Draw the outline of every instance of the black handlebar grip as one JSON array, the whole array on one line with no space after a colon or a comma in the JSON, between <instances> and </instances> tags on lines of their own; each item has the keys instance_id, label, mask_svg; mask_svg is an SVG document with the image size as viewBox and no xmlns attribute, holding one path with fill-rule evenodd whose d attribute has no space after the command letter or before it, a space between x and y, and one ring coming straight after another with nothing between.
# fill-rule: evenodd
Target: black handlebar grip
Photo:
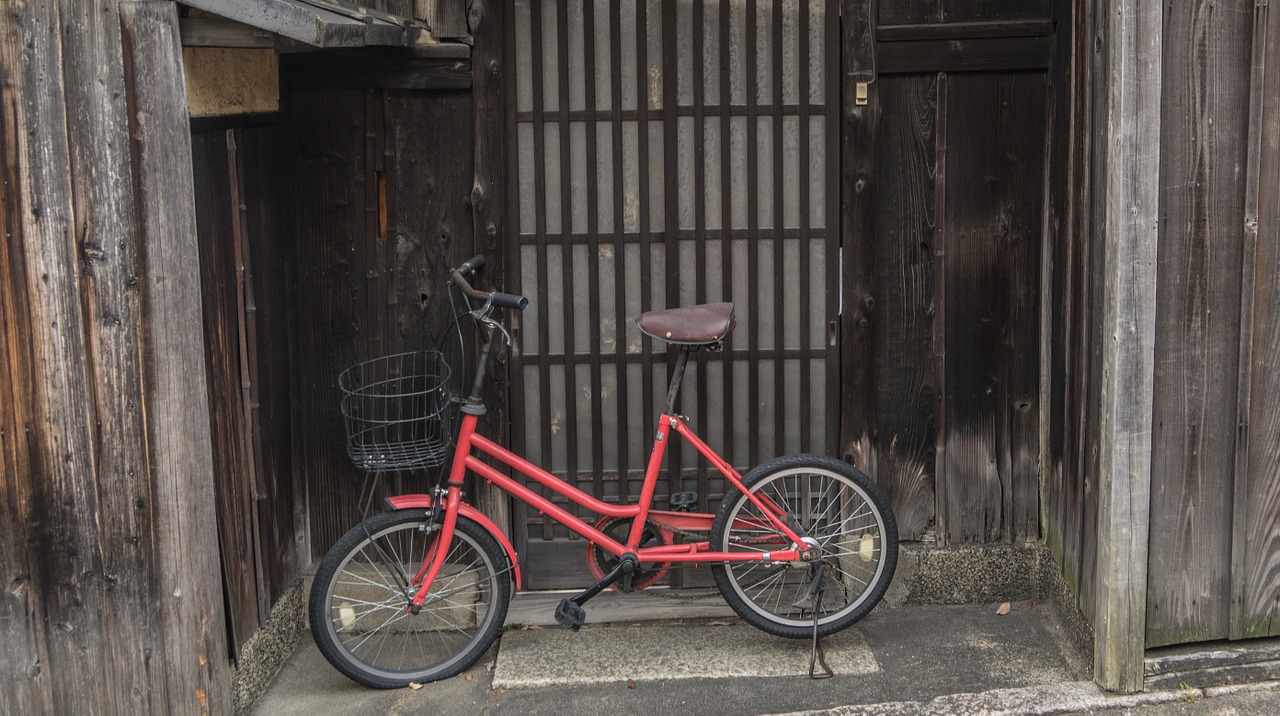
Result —
<instances>
[{"instance_id":1,"label":"black handlebar grip","mask_svg":"<svg viewBox=\"0 0 1280 716\"><path fill-rule=\"evenodd\" d=\"M523 310L528 307L529 301L526 297L522 296L498 292L492 292L490 300L491 304L497 307L519 310Z\"/></svg>"},{"instance_id":2,"label":"black handlebar grip","mask_svg":"<svg viewBox=\"0 0 1280 716\"><path fill-rule=\"evenodd\" d=\"M485 259L483 255L476 255L464 263L459 267L459 271L465 275L465 274L479 270L485 263Z\"/></svg>"}]
</instances>

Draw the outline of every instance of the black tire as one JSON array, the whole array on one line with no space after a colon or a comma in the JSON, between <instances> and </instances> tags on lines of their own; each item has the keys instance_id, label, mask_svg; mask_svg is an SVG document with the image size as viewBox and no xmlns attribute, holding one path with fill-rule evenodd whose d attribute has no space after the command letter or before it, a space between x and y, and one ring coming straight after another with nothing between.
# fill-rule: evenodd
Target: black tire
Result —
<instances>
[{"instance_id":1,"label":"black tire","mask_svg":"<svg viewBox=\"0 0 1280 716\"><path fill-rule=\"evenodd\" d=\"M774 459L746 473L743 484L751 492L767 496L790 513L810 537L817 539L829 571L819 612L818 631L823 636L843 630L865 616L882 598L896 567L898 547L896 523L883 492L864 474L841 460L819 455L794 455ZM812 638L813 612L795 605L807 595L814 576L813 564L793 563L735 562L714 565L712 573L726 602L748 623L771 634L789 638ZM725 498L712 524L711 549L718 551L768 551L790 548L790 543L779 531L759 525L768 521L744 493L735 492Z\"/></svg>"},{"instance_id":2,"label":"black tire","mask_svg":"<svg viewBox=\"0 0 1280 716\"><path fill-rule=\"evenodd\" d=\"M503 627L511 595L510 562L490 532L471 520L459 515L446 563L436 579L419 614L410 614L407 606L416 590L408 584L439 532L438 524L427 531L425 509L384 512L370 517L343 536L328 553L318 569L310 595L309 612L312 634L321 652L336 669L353 680L372 688L393 688L445 679L470 667L489 649Z\"/></svg>"}]
</instances>

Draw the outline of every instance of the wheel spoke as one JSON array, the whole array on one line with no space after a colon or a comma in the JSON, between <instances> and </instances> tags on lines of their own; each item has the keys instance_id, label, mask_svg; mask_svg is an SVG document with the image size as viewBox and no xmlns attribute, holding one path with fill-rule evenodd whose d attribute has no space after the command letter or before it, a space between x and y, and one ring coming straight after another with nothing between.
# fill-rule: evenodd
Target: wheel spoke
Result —
<instances>
[{"instance_id":1,"label":"wheel spoke","mask_svg":"<svg viewBox=\"0 0 1280 716\"><path fill-rule=\"evenodd\" d=\"M508 569L497 569L507 562L496 542L478 526L460 519L442 565L416 614L409 610L409 600L415 590L405 581L397 585L400 575L417 571L438 543L438 533L427 535L422 530L421 511L410 513L386 513L369 519L367 528L356 528L343 539L319 569L312 599L312 630L325 656L345 674L366 685L383 687L430 681L449 676L472 664L496 637L506 611L509 594ZM351 544L347 552L338 552L343 544Z\"/></svg>"},{"instance_id":2,"label":"wheel spoke","mask_svg":"<svg viewBox=\"0 0 1280 716\"><path fill-rule=\"evenodd\" d=\"M839 462L826 467L824 459L782 458L776 468L749 478L748 489L787 512L816 541L829 571L821 602L812 606L819 613L818 626L830 624L839 629L861 616L881 594L892 574L893 562L886 563L884 548L896 548L896 535L870 495L878 492L869 480ZM759 563L746 567L731 562L715 569L716 580L731 606L756 626L787 636L799 636L813 625L811 612L792 606L808 597L813 571L783 567L762 575ZM718 549L764 551L779 547L759 545L759 540L772 531L753 529L752 520L764 517L746 495L735 493L717 515L713 536ZM863 542L869 535L873 544Z\"/></svg>"}]
</instances>

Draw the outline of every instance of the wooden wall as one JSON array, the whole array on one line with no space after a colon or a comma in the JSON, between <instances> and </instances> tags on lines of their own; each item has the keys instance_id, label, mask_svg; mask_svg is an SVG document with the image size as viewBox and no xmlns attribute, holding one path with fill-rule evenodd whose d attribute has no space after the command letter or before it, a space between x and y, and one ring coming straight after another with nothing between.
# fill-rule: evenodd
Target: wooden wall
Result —
<instances>
[{"instance_id":1,"label":"wooden wall","mask_svg":"<svg viewBox=\"0 0 1280 716\"><path fill-rule=\"evenodd\" d=\"M1151 552L1146 632L1148 645L1280 634L1280 573L1280 542L1273 529L1280 517L1280 453L1274 428L1280 421L1273 367L1280 355L1275 339L1280 321L1276 313L1276 245L1280 235L1273 211L1280 195L1275 166L1280 157L1274 111L1280 92L1274 73L1278 71L1280 13L1249 0L1224 3L1186 2L1166 9L1160 182L1161 220L1154 415L1151 542L1162 547Z\"/></svg>"},{"instance_id":2,"label":"wooden wall","mask_svg":"<svg viewBox=\"0 0 1280 716\"><path fill-rule=\"evenodd\" d=\"M301 574L295 530L295 489L291 458L290 392L292 374L291 334L293 253L292 234L282 220L293 197L283 170L285 139L278 114L255 120L200 120L193 125L192 144L208 374L218 504L219 540L228 606L228 626L233 654L265 622L281 593Z\"/></svg>"},{"instance_id":3,"label":"wooden wall","mask_svg":"<svg viewBox=\"0 0 1280 716\"><path fill-rule=\"evenodd\" d=\"M1041 390L1047 398L1047 439L1043 450L1044 522L1045 542L1060 564L1064 581L1076 596L1078 608L1090 620L1094 615L1097 497L1090 484L1097 472L1097 449L1100 298L1100 284L1089 277L1101 275L1102 268L1093 208L1101 200L1100 183L1093 183L1090 168L1101 155L1095 136L1105 92L1100 54L1093 51L1097 19L1090 2L1064 3L1056 17L1060 26L1069 25L1072 33L1055 44L1055 56L1069 63L1069 71L1054 94L1053 133L1061 139L1054 145L1066 155L1055 154L1050 182L1064 189L1050 201L1045 223L1053 229L1047 286L1048 304L1042 339L1047 348L1049 369Z\"/></svg>"},{"instance_id":4,"label":"wooden wall","mask_svg":"<svg viewBox=\"0 0 1280 716\"><path fill-rule=\"evenodd\" d=\"M0 17L0 94L4 237L0 242L0 544L0 713L197 713L229 710L229 685L213 510L214 480L200 322L200 292L188 129L175 4L167 2L67 2L11 2Z\"/></svg>"},{"instance_id":5,"label":"wooden wall","mask_svg":"<svg viewBox=\"0 0 1280 716\"><path fill-rule=\"evenodd\" d=\"M1280 125L1269 110L1280 104L1280 85L1273 81L1280 44L1280 18L1265 5L1245 1L1227 3L1191 2L1166 5L1161 26L1163 54L1158 175L1159 230L1152 386L1149 551L1146 574L1145 646L1279 634L1276 521L1280 518L1280 467L1275 438L1280 410L1270 398L1276 390L1273 366L1280 356L1277 286L1280 229L1274 207L1280 199ZM1107 44L1105 16L1092 2L1077 2L1072 18L1077 39L1070 49L1073 68L1066 117L1059 117L1053 130L1069 134L1064 203L1051 202L1049 221L1062 227L1049 270L1050 305L1046 335L1050 358L1045 384L1050 419L1045 455L1045 534L1084 615L1094 620L1104 588L1095 572L1102 524L1098 523L1099 444L1104 440L1099 391L1104 350L1115 338L1099 329L1107 237L1100 222L1108 200L1099 171L1107 166L1105 117L1108 88L1100 48Z\"/></svg>"},{"instance_id":6,"label":"wooden wall","mask_svg":"<svg viewBox=\"0 0 1280 716\"><path fill-rule=\"evenodd\" d=\"M294 329L293 460L306 504L310 558L319 559L344 532L359 521L362 478L347 459L339 406L338 373L357 362L400 351L436 348L450 323L445 270L475 254L469 198L474 180L472 102L470 92L328 87L304 66L308 58L296 58L287 69L287 167L295 198L289 218L296 261ZM399 490L425 489L425 476L404 477ZM455 375L464 371L449 343Z\"/></svg>"}]
</instances>

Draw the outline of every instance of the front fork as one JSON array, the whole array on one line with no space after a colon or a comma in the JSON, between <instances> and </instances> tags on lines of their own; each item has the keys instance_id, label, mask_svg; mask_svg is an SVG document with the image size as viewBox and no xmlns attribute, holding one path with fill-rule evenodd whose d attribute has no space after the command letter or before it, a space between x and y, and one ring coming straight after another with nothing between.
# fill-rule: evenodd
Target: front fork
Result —
<instances>
[{"instance_id":1,"label":"front fork","mask_svg":"<svg viewBox=\"0 0 1280 716\"><path fill-rule=\"evenodd\" d=\"M464 415L448 480L445 498L443 523L430 555L426 557L413 578L412 583L419 586L408 607L412 613L417 614L425 602L427 593L442 568L452 543L461 501L461 491L466 470L466 458L471 452L470 444L480 411L468 412L469 405L463 405Z\"/></svg>"}]
</instances>

